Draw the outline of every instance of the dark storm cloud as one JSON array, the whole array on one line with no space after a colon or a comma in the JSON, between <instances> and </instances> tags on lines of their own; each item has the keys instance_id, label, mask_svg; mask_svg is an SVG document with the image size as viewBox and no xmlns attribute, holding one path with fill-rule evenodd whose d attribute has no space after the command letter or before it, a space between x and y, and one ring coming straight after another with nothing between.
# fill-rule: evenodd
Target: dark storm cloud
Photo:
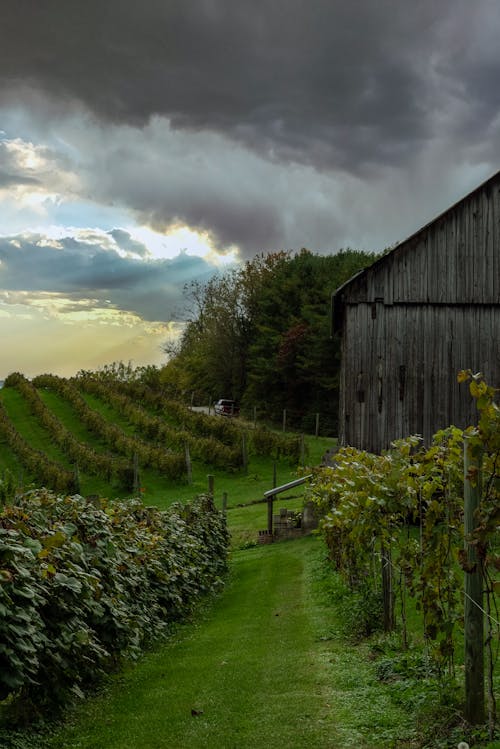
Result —
<instances>
[{"instance_id":1,"label":"dark storm cloud","mask_svg":"<svg viewBox=\"0 0 500 749\"><path fill-rule=\"evenodd\" d=\"M109 232L109 236L112 236L119 248L126 252L134 254L140 257L145 257L149 254L145 245L133 239L129 233L120 229L114 229Z\"/></svg>"},{"instance_id":2,"label":"dark storm cloud","mask_svg":"<svg viewBox=\"0 0 500 749\"><path fill-rule=\"evenodd\" d=\"M143 126L154 113L168 117L174 127L191 130L213 130L240 141L275 160L306 162L321 168L336 166L355 172L380 163L400 164L417 155L422 143L433 136L437 113L447 112L451 101L473 101L481 117L480 127L486 130L498 111L500 58L495 52L497 35L483 33L490 26L496 27L497 6L494 1L426 0L413 4L392 0L346 2L342 0L257 0L251 2L232 0L185 0L181 2L122 0L18 0L3 5L0 38L0 80L4 91L19 97L19 83L49 92L59 107L63 101L81 101L102 120ZM472 122L453 123L466 136Z\"/></svg>"},{"instance_id":3,"label":"dark storm cloud","mask_svg":"<svg viewBox=\"0 0 500 749\"><path fill-rule=\"evenodd\" d=\"M112 249L104 248L97 244L68 237L53 242L35 235L18 235L14 237L0 237L0 288L12 292L27 292L26 304L29 300L29 293L45 292L66 295L74 301L93 299L94 306L109 305L123 310L136 312L142 319L154 321L180 319L184 310L183 287L194 279L205 281L214 271L200 257L190 257L183 253L171 260L138 260L121 256Z\"/></svg>"}]
</instances>

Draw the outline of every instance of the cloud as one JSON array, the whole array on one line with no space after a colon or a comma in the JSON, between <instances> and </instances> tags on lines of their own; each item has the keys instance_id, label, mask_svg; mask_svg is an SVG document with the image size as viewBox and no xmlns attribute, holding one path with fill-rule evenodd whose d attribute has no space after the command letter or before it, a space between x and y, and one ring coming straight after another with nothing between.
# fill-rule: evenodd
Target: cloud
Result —
<instances>
[{"instance_id":1,"label":"cloud","mask_svg":"<svg viewBox=\"0 0 500 749\"><path fill-rule=\"evenodd\" d=\"M117 246L126 253L133 256L144 257L148 256L150 254L146 246L142 243L133 239L129 233L121 229L112 229L109 233L115 241Z\"/></svg>"},{"instance_id":2,"label":"cloud","mask_svg":"<svg viewBox=\"0 0 500 749\"><path fill-rule=\"evenodd\" d=\"M101 121L143 127L155 114L167 118L173 127L190 132L211 131L239 142L272 160L311 164L320 169L339 167L353 173L365 172L375 165L408 163L408 152L416 158L425 143L435 135L435 128L454 104L472 104L485 131L498 113L497 81L500 73L500 58L496 55L499 20L495 1L429 0L411 4L387 0L346 3L342 0L317 0L313 4L298 0L257 1L251 4L229 0L202 0L198 2L166 3L162 0L99 0L33 3L29 0L19 0L3 9L0 51L0 81L15 101L20 95L19 84L48 93L59 118L61 108L81 102ZM454 123L454 138L466 140L470 135L470 122Z\"/></svg>"},{"instance_id":3,"label":"cloud","mask_svg":"<svg viewBox=\"0 0 500 749\"><path fill-rule=\"evenodd\" d=\"M3 305L18 304L45 310L47 315L71 320L70 314L91 319L93 310L99 310L98 317L116 320L121 312L121 323L126 324L125 313L130 313L145 321L171 321L185 318L183 289L191 280L205 280L214 273L214 266L196 256L191 257L182 252L177 258L158 260L149 258L143 259L120 254L111 236L94 231L81 234L77 237L64 237L57 240L31 234L0 238L0 288L4 290ZM118 236L123 241L123 234L119 232Z\"/></svg>"},{"instance_id":4,"label":"cloud","mask_svg":"<svg viewBox=\"0 0 500 749\"><path fill-rule=\"evenodd\" d=\"M0 142L0 190L7 188L11 191L13 187L19 187L18 197L26 193L41 191L47 193L59 192L67 194L77 189L78 185L77 177L69 169L69 161L62 154L40 145L18 138L9 139L4 137Z\"/></svg>"},{"instance_id":5,"label":"cloud","mask_svg":"<svg viewBox=\"0 0 500 749\"><path fill-rule=\"evenodd\" d=\"M313 250L334 251L347 244L366 249L380 249L424 224L497 168L500 143L500 58L497 53L500 19L494 0L445 0L403 4L394 0L347 2L336 0L281 0L249 4L236 0L166 3L161 0L90 0L86 3L20 0L4 9L0 31L0 84L4 135L0 145L0 187L4 233L44 229L42 225L97 226L112 232L122 254L145 259L144 244L130 233L134 222L164 232L180 224L205 232L220 253L238 251L246 258L260 251L306 246Z\"/></svg>"},{"instance_id":6,"label":"cloud","mask_svg":"<svg viewBox=\"0 0 500 749\"><path fill-rule=\"evenodd\" d=\"M420 0L416 3L364 0L273 0L185 0L181 2L122 0L18 0L3 5L0 35L0 333L5 350L20 352L16 336L38 342L64 361L62 341L83 340L70 351L86 351L92 335L101 330L99 355L113 361L113 335L136 345L146 358L157 356L143 343L148 330L163 330L164 321L186 319L184 284L208 278L217 268L270 250L306 248L329 253L346 246L376 251L410 235L497 170L500 147L500 17L496 0ZM61 349L54 338L61 329Z\"/></svg>"}]
</instances>

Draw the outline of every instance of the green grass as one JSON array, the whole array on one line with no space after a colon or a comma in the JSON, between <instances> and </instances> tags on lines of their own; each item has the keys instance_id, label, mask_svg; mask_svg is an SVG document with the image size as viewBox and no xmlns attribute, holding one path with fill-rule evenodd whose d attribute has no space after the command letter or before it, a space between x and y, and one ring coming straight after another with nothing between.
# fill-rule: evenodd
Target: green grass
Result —
<instances>
[{"instance_id":1,"label":"green grass","mask_svg":"<svg viewBox=\"0 0 500 749\"><path fill-rule=\"evenodd\" d=\"M227 514L227 521L231 536L231 544L233 548L242 548L256 544L258 537L258 531L267 528L267 502L262 502L257 504L229 508ZM285 507L291 510L301 510L303 503L303 494L297 495L295 492L290 499L280 499L274 503L274 507L273 514L279 514L280 507Z\"/></svg>"},{"instance_id":2,"label":"green grass","mask_svg":"<svg viewBox=\"0 0 500 749\"><path fill-rule=\"evenodd\" d=\"M89 407L101 414L106 420L120 427L127 435L132 436L136 435L134 427L126 418L122 416L118 410L108 403L105 402L92 394L80 392L80 394Z\"/></svg>"},{"instance_id":3,"label":"green grass","mask_svg":"<svg viewBox=\"0 0 500 749\"><path fill-rule=\"evenodd\" d=\"M28 405L19 392L12 388L1 388L0 395L4 406L19 433L32 447L43 452L53 460L70 470L74 467L63 452L52 440L49 434L31 413ZM80 471L81 492L85 495L98 494L102 496L117 496L116 490L104 481ZM22 477L22 482L25 487L33 481L33 477L25 473L16 459L17 470L13 471L15 478ZM75 419L75 430L80 426Z\"/></svg>"},{"instance_id":4,"label":"green grass","mask_svg":"<svg viewBox=\"0 0 500 749\"><path fill-rule=\"evenodd\" d=\"M30 482L31 477L25 475L22 465L5 441L0 436L0 476L6 469L22 484L26 478Z\"/></svg>"},{"instance_id":5,"label":"green grass","mask_svg":"<svg viewBox=\"0 0 500 749\"><path fill-rule=\"evenodd\" d=\"M267 526L267 505L261 501L266 490L296 478L299 470L287 462L252 456L247 472L213 470L195 461L192 484L169 484L151 469L140 471L144 502L164 508L178 500L187 500L208 490L208 473L214 476L216 504L221 507L224 492L228 501L227 519L232 539L232 574L225 592L197 620L182 626L174 637L113 679L104 694L82 703L65 726L59 728L51 739L35 737L34 742L16 745L54 749L164 749L291 747L383 749L420 747L427 726L418 725L407 708L420 704L425 697L411 680L380 681L376 678L373 658L385 657L388 667L400 658L396 640L353 645L345 641L345 607L332 595L330 579L321 560L325 552L322 541L314 537L267 546L256 546L258 530ZM0 396L20 432L32 444L63 464L66 460L34 418L19 394L11 389L3 389ZM83 426L69 405L55 393L41 391L42 399L75 436L100 451L107 447ZM328 438L306 437L306 465L315 466L335 441ZM421 616L409 600L409 625L411 642L417 650L422 646ZM274 513L282 507L300 509L304 487L296 487L276 499ZM107 418L133 433L133 428L113 409L92 396L84 397ZM117 496L113 488L82 474L82 492ZM22 472L15 457L3 444L0 453L0 469L7 467L17 475ZM438 721L440 708L435 699L429 714L429 726ZM481 746L498 749L500 744L482 742ZM437 748L448 746L442 739L432 745ZM201 712L192 717L191 709Z\"/></svg>"},{"instance_id":6,"label":"green grass","mask_svg":"<svg viewBox=\"0 0 500 749\"><path fill-rule=\"evenodd\" d=\"M41 427L37 420L31 413L28 405L19 392L12 388L3 388L0 392L3 404L10 418L15 424L16 428L23 438L30 444L32 448L43 451L53 460L54 460L69 469L70 465L64 454L48 437L46 430Z\"/></svg>"},{"instance_id":7,"label":"green grass","mask_svg":"<svg viewBox=\"0 0 500 749\"><path fill-rule=\"evenodd\" d=\"M317 749L357 747L361 749L390 747L396 733L402 740L412 721L403 708L392 705L387 690L372 676L372 669L364 651L347 646L336 634L331 608L317 574L323 551L319 540L311 536L300 540L234 552L231 578L225 591L199 621L182 627L174 638L116 677L104 695L92 699L75 710L69 723L57 731L44 747L55 749L218 749L299 748Z\"/></svg>"},{"instance_id":8,"label":"green grass","mask_svg":"<svg viewBox=\"0 0 500 749\"><path fill-rule=\"evenodd\" d=\"M227 493L228 506L232 507L261 499L265 491L273 486L274 460L251 455L247 472L215 470L199 461L193 461L192 483L168 481L151 468L140 469L143 502L165 509L176 501L187 501L208 490L208 476L213 474L215 490L214 495L217 506L222 507L222 494ZM65 455L51 440L50 435L40 425L19 393L14 388L2 388L0 396L19 433L34 447L44 451L52 458L66 467L71 467ZM66 428L72 432L79 441L90 445L98 452L106 452L110 449L101 439L87 429L69 404L61 397L52 391L41 388L39 392L42 399ZM81 490L83 495L96 494L108 497L124 497L124 492L81 470L80 474ZM85 400L105 418L121 427L129 434L135 433L133 427L112 407L92 395L84 394ZM306 463L313 465L319 463L324 452L335 443L329 438L306 437ZM0 457L0 469L9 468L16 477L23 476L25 486L33 478L24 474L22 468L12 453L7 449L2 449ZM276 480L278 485L289 481L297 477L297 468L284 460L276 463Z\"/></svg>"}]
</instances>

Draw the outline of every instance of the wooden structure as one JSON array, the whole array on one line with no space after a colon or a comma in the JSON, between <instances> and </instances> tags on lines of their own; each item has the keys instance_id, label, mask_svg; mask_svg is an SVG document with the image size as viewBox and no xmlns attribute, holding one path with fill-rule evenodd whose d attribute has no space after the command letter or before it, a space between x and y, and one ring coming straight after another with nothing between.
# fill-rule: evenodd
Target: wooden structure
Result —
<instances>
[{"instance_id":1,"label":"wooden structure","mask_svg":"<svg viewBox=\"0 0 500 749\"><path fill-rule=\"evenodd\" d=\"M351 279L333 294L333 330L342 336L342 356L340 386L339 442L375 452L389 447L392 440L414 434L422 435L427 444L437 430L452 424L463 427L476 422L475 408L466 386L457 384L457 371L468 368L482 372L491 386L500 386L500 176L500 171L466 197Z\"/></svg>"},{"instance_id":2,"label":"wooden structure","mask_svg":"<svg viewBox=\"0 0 500 749\"><path fill-rule=\"evenodd\" d=\"M283 538L288 538L303 535L317 525L317 520L310 506L305 514L307 517L304 523L304 516L299 527L294 526L291 519L292 515L285 509L280 510L280 515L273 515L273 504L276 499L277 495L303 484L311 478L312 474L308 475L271 489L264 492L264 498L267 502L267 529L259 531L259 543L272 543L276 537Z\"/></svg>"}]
</instances>

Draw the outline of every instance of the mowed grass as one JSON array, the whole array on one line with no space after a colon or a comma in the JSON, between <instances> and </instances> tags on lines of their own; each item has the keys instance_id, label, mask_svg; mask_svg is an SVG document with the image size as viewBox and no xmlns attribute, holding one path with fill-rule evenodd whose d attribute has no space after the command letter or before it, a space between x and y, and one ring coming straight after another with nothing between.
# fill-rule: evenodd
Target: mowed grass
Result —
<instances>
[{"instance_id":1,"label":"mowed grass","mask_svg":"<svg viewBox=\"0 0 500 749\"><path fill-rule=\"evenodd\" d=\"M286 460L274 461L271 457L251 456L246 474L242 471L213 469L207 455L207 462L193 461L191 484L185 480L173 482L160 475L155 469L139 467L141 496L145 503L166 509L175 501L185 502L197 495L208 491L210 475L214 479L214 498L218 507L222 507L222 496L226 493L228 508L262 499L266 490L272 487L275 474L277 486L297 478L297 466ZM43 451L52 459L69 469L74 468L63 452L54 444L50 435L30 412L29 407L20 394L14 388L2 388L0 392L0 397L17 429L32 447ZM67 429L80 441L91 446L98 452L111 452L111 447L84 426L69 403L54 392L41 388L39 392L41 398ZM79 469L81 493L85 495L94 494L112 498L116 497L125 498L126 493L118 487ZM130 435L136 434L133 426L113 407L93 395L83 394L87 403L109 421L119 426ZM319 463L324 452L335 444L333 439L305 436L306 464L314 465ZM2 446L0 453L0 470L9 469L26 487L34 478L24 473L22 466L12 453Z\"/></svg>"},{"instance_id":2,"label":"mowed grass","mask_svg":"<svg viewBox=\"0 0 500 749\"><path fill-rule=\"evenodd\" d=\"M309 537L295 541L234 552L230 580L222 595L197 622L183 626L171 640L114 679L106 693L83 704L73 713L71 723L58 730L44 746L53 749L212 749L304 748L325 749L353 747L376 749L389 746L387 732L410 721L403 709L392 706L383 686L373 680L368 661L336 637L333 613L316 576L323 549L318 538Z\"/></svg>"},{"instance_id":3,"label":"mowed grass","mask_svg":"<svg viewBox=\"0 0 500 749\"><path fill-rule=\"evenodd\" d=\"M314 537L267 546L256 546L258 530L267 526L267 505L260 501L267 489L290 481L320 462L322 455L336 443L333 439L306 437L307 455L303 466L252 455L247 472L211 470L210 465L193 463L193 484L169 484L153 471L140 471L144 502L164 508L207 491L209 473L214 479L216 505L222 508L222 494L227 494L227 517L232 539L231 577L225 591L197 620L181 627L174 637L114 678L104 694L82 703L65 726L58 729L50 739L43 737L33 746L51 749L167 749L287 747L385 749L419 746L414 721L402 704L391 701L391 686L376 680L367 645L351 646L345 642L340 615L322 583L321 559L326 552L321 541ZM7 389L0 392L19 429L30 443L63 462L63 458L17 393ZM50 393L41 394L47 404L75 436L100 450L108 448L86 429L63 400ZM278 515L280 507L301 509L303 488L297 487L278 497L273 510ZM82 475L82 492L116 497L112 487L95 483ZM115 411L94 397L91 405L111 421L118 422ZM1 449L0 466L19 471L19 465L8 449ZM421 632L420 615L409 605L409 622L413 637Z\"/></svg>"},{"instance_id":4,"label":"mowed grass","mask_svg":"<svg viewBox=\"0 0 500 749\"><path fill-rule=\"evenodd\" d=\"M45 452L49 458L58 462L66 468L70 468L70 465L64 453L50 440L46 431L31 413L27 403L18 391L12 388L1 388L0 393L4 407L10 418L14 423L18 432L29 443L32 448Z\"/></svg>"}]
</instances>

